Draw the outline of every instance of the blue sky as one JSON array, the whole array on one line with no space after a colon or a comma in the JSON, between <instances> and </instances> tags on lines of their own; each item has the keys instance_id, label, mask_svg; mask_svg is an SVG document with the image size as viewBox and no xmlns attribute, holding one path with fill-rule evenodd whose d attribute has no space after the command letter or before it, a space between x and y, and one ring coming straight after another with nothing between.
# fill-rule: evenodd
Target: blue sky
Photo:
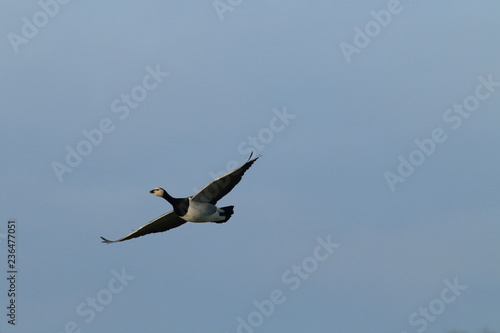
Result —
<instances>
[{"instance_id":1,"label":"blue sky","mask_svg":"<svg viewBox=\"0 0 500 333\"><path fill-rule=\"evenodd\" d=\"M1 332L248 332L434 332L500 330L498 303L500 209L498 192L500 79L498 2L363 1L314 2L300 1L197 1L89 2L45 0L3 3L1 12L0 143L2 149L0 207L0 266L7 277L7 220L17 220L16 326L7 324L8 280L1 281L2 311ZM246 174L243 180L220 204L235 206L235 214L226 225L189 223L171 231L111 245L100 244L99 236L117 239L172 208L147 192L158 185L179 197L192 195L216 176L244 162L251 150L263 155Z\"/></svg>"}]
</instances>

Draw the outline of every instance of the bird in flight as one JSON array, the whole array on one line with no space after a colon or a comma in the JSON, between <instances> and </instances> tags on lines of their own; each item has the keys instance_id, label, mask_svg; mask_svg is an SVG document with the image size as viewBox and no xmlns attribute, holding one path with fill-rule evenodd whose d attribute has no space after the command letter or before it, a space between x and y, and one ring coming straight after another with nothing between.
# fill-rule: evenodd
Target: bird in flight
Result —
<instances>
[{"instance_id":1,"label":"bird in flight","mask_svg":"<svg viewBox=\"0 0 500 333\"><path fill-rule=\"evenodd\" d=\"M102 243L115 243L146 235L151 233L162 232L175 228L187 222L208 222L223 223L228 221L234 212L234 206L217 207L216 203L231 191L241 180L244 174L261 155L251 160L252 153L245 164L234 170L216 179L210 183L195 195L184 198L175 198L170 195L162 188L154 188L149 192L168 201L172 205L173 210L153 220L127 235L117 240L113 241L107 239L101 236Z\"/></svg>"}]
</instances>

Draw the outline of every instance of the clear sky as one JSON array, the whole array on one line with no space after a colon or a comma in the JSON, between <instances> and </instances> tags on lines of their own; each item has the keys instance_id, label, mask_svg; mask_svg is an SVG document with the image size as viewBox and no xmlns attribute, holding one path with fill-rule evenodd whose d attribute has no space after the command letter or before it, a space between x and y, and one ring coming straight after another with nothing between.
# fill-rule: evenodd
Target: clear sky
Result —
<instances>
[{"instance_id":1,"label":"clear sky","mask_svg":"<svg viewBox=\"0 0 500 333\"><path fill-rule=\"evenodd\" d=\"M103 2L41 0L17 2L5 1L1 4L0 81L1 188L0 195L0 300L0 332L211 332L215 333L290 332L464 332L499 331L500 177L500 58L498 1L310 1L282 0L257 2L244 0ZM187 224L173 230L112 245L101 244L99 236L116 239L171 209L168 203L147 192L154 187L163 187L176 197L190 196L222 173L246 161L251 150L263 155L220 205L235 205L235 213L227 224ZM7 235L8 220L16 220L16 256L15 297L8 297ZM10 299L16 303L15 327L7 322Z\"/></svg>"}]
</instances>

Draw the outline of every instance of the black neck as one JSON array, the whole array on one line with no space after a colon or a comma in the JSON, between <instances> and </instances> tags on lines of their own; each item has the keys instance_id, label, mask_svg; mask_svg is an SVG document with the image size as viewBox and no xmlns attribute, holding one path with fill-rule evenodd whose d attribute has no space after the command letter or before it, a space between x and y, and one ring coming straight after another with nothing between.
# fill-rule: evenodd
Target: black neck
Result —
<instances>
[{"instance_id":1,"label":"black neck","mask_svg":"<svg viewBox=\"0 0 500 333\"><path fill-rule=\"evenodd\" d=\"M178 201L178 199L171 196L164 190L164 193L162 197L170 203L170 204L175 205Z\"/></svg>"}]
</instances>

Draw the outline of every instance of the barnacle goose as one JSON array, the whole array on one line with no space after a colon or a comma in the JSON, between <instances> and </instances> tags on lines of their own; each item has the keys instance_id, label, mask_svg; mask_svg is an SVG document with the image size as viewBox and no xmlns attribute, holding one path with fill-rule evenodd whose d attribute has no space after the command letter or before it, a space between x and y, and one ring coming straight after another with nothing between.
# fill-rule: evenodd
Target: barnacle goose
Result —
<instances>
[{"instance_id":1,"label":"barnacle goose","mask_svg":"<svg viewBox=\"0 0 500 333\"><path fill-rule=\"evenodd\" d=\"M208 222L223 223L228 221L234 212L234 206L217 207L216 203L233 189L241 180L244 174L261 155L251 160L252 153L245 164L234 170L216 179L210 183L195 195L185 198L175 198L170 195L162 188L154 188L149 192L168 201L172 205L173 210L153 220L127 235L117 240L113 241L107 239L101 236L102 243L112 243L119 242L146 235L151 233L162 232L175 228L187 222Z\"/></svg>"}]
</instances>

